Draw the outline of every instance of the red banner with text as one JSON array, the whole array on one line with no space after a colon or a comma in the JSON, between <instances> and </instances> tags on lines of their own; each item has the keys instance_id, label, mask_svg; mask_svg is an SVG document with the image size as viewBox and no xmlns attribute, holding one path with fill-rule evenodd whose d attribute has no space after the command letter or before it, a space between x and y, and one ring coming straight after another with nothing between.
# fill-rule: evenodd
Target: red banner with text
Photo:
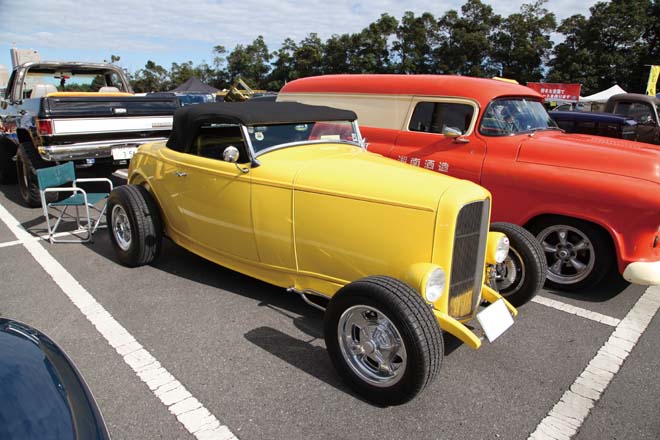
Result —
<instances>
[{"instance_id":1,"label":"red banner with text","mask_svg":"<svg viewBox=\"0 0 660 440\"><path fill-rule=\"evenodd\" d=\"M527 86L543 95L545 101L554 101L577 102L579 101L581 88L581 84L546 83L527 82Z\"/></svg>"}]
</instances>

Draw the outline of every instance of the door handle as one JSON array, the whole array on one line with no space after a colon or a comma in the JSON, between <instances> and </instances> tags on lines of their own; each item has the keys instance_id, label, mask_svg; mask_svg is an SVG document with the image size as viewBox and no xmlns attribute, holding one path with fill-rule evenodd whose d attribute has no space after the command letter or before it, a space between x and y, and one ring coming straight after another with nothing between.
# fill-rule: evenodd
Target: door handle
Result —
<instances>
[{"instance_id":1,"label":"door handle","mask_svg":"<svg viewBox=\"0 0 660 440\"><path fill-rule=\"evenodd\" d=\"M178 177L186 177L187 175L187 173L182 171L175 171L176 172L174 174Z\"/></svg>"}]
</instances>

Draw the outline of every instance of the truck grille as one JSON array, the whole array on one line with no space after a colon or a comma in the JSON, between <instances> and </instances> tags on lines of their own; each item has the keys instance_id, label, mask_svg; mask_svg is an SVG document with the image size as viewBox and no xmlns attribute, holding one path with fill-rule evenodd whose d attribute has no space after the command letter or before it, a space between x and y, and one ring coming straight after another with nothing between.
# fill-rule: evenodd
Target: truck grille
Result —
<instances>
[{"instance_id":1,"label":"truck grille","mask_svg":"<svg viewBox=\"0 0 660 440\"><path fill-rule=\"evenodd\" d=\"M449 292L449 315L457 319L465 319L471 317L480 300L481 286L483 280L489 212L489 199L471 203L462 207L457 218L454 242Z\"/></svg>"}]
</instances>

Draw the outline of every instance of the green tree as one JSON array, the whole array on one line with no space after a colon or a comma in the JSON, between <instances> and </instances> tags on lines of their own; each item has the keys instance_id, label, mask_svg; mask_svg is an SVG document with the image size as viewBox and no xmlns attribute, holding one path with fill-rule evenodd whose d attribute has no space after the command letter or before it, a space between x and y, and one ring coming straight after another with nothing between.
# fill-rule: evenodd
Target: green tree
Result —
<instances>
[{"instance_id":1,"label":"green tree","mask_svg":"<svg viewBox=\"0 0 660 440\"><path fill-rule=\"evenodd\" d=\"M131 84L134 91L140 93L162 91L169 90L170 87L169 74L167 70L153 61L149 60L143 69L138 70L131 79Z\"/></svg>"},{"instance_id":2,"label":"green tree","mask_svg":"<svg viewBox=\"0 0 660 440\"><path fill-rule=\"evenodd\" d=\"M378 20L365 28L357 35L347 40L349 50L348 54L356 54L347 60L350 66L352 72L365 73L387 73L391 71L391 51L392 49L390 41L392 36L396 35L399 24L395 18L387 14L382 14Z\"/></svg>"},{"instance_id":3,"label":"green tree","mask_svg":"<svg viewBox=\"0 0 660 440\"><path fill-rule=\"evenodd\" d=\"M433 47L439 42L438 25L436 20L432 14L427 12L418 17L411 11L407 11L402 18L396 33L397 39L393 45L394 65L395 63L394 71L398 73L435 73L437 70L436 61L433 54Z\"/></svg>"},{"instance_id":4,"label":"green tree","mask_svg":"<svg viewBox=\"0 0 660 440\"><path fill-rule=\"evenodd\" d=\"M267 82L267 76L270 70L270 63L271 55L265 42L263 36L259 35L251 44L245 46L240 44L236 46L232 52L227 57L227 69L229 76L233 80L240 77L247 82L250 87L259 89L265 87Z\"/></svg>"},{"instance_id":5,"label":"green tree","mask_svg":"<svg viewBox=\"0 0 660 440\"><path fill-rule=\"evenodd\" d=\"M316 33L311 33L299 43L293 53L293 69L290 75L292 79L310 76L318 75L322 73L323 43Z\"/></svg>"},{"instance_id":6,"label":"green tree","mask_svg":"<svg viewBox=\"0 0 660 440\"><path fill-rule=\"evenodd\" d=\"M194 67L192 61L190 61L179 64L175 62L172 63L169 75L172 87L175 88L182 84L193 76L194 76Z\"/></svg>"},{"instance_id":7,"label":"green tree","mask_svg":"<svg viewBox=\"0 0 660 440\"><path fill-rule=\"evenodd\" d=\"M547 0L536 0L533 4L522 4L520 13L511 14L503 20L499 30L494 34L492 39L494 47L493 60L500 69L500 74L505 77L515 79L524 84L530 81L538 81L542 79L544 63L548 61L553 45L550 34L556 30L556 16L543 7Z\"/></svg>"},{"instance_id":8,"label":"green tree","mask_svg":"<svg viewBox=\"0 0 660 440\"><path fill-rule=\"evenodd\" d=\"M491 61L493 50L491 39L495 31L502 21L501 17L493 12L492 7L483 3L479 0L468 0L461 8L461 16L454 10L448 11L438 22L439 28L440 42L436 52L439 72L484 77L489 77L499 74L497 67Z\"/></svg>"},{"instance_id":9,"label":"green tree","mask_svg":"<svg viewBox=\"0 0 660 440\"><path fill-rule=\"evenodd\" d=\"M660 26L660 3L656 0L613 0L609 2L599 2L590 8L591 17L573 16L564 20L558 30L565 35L565 40L554 49L554 59L549 62L550 68L548 79L555 81L575 81L583 84L583 94L590 94L618 84L628 91L644 92L648 75L648 67L643 64L658 64L660 52L658 37Z\"/></svg>"},{"instance_id":10,"label":"green tree","mask_svg":"<svg viewBox=\"0 0 660 440\"><path fill-rule=\"evenodd\" d=\"M226 56L227 52L225 46L221 45L216 45L213 49L213 65L210 69L210 77L207 81L207 84L219 89L228 88L231 84L231 78L227 70L227 61Z\"/></svg>"},{"instance_id":11,"label":"green tree","mask_svg":"<svg viewBox=\"0 0 660 440\"><path fill-rule=\"evenodd\" d=\"M592 49L591 44L584 45L589 39L588 20L580 13L563 20L557 31L565 36L564 41L555 46L552 57L548 63L549 71L545 81L563 83L580 83L582 87L582 94L589 94L598 91L599 81L595 54Z\"/></svg>"},{"instance_id":12,"label":"green tree","mask_svg":"<svg viewBox=\"0 0 660 440\"><path fill-rule=\"evenodd\" d=\"M361 73L361 64L359 60L360 42L360 38L358 34L344 34L340 35L333 35L328 39L324 45L324 50L322 62L322 69L324 74Z\"/></svg>"},{"instance_id":13,"label":"green tree","mask_svg":"<svg viewBox=\"0 0 660 440\"><path fill-rule=\"evenodd\" d=\"M267 89L270 90L278 90L288 81L293 79L292 77L294 68L295 54L298 49L298 47L294 40L290 38L286 38L283 44L277 51L272 53L272 58L275 60L272 64L273 68L270 73L268 80Z\"/></svg>"}]
</instances>

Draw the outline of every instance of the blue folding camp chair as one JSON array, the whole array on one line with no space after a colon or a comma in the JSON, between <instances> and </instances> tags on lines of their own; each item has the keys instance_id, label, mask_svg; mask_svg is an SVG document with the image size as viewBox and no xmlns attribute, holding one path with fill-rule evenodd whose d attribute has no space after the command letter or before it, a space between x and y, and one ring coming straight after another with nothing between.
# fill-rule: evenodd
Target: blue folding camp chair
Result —
<instances>
[{"instance_id":1,"label":"blue folding camp chair","mask_svg":"<svg viewBox=\"0 0 660 440\"><path fill-rule=\"evenodd\" d=\"M93 233L99 228L99 224L105 212L107 199L109 192L103 193L88 193L76 184L83 182L107 182L111 192L114 186L108 178L90 178L76 179L73 161L67 163L37 170L37 175L41 200L48 227L48 238L51 243L62 242L88 242L92 240ZM56 239L55 234L65 216L75 220L78 230L68 232L78 239ZM68 197L58 201L47 202L47 193L61 193L62 192L72 193ZM57 220L51 228L50 216L51 207L60 215L56 216ZM81 219L86 221L85 225L81 224L80 207L84 207L85 216ZM75 207L76 213L75 217L67 212L68 207ZM99 213L96 219L90 216L90 209ZM101 207L96 206L99 202L103 202ZM73 186L61 186L69 183ZM86 234L80 237L76 234Z\"/></svg>"}]
</instances>

